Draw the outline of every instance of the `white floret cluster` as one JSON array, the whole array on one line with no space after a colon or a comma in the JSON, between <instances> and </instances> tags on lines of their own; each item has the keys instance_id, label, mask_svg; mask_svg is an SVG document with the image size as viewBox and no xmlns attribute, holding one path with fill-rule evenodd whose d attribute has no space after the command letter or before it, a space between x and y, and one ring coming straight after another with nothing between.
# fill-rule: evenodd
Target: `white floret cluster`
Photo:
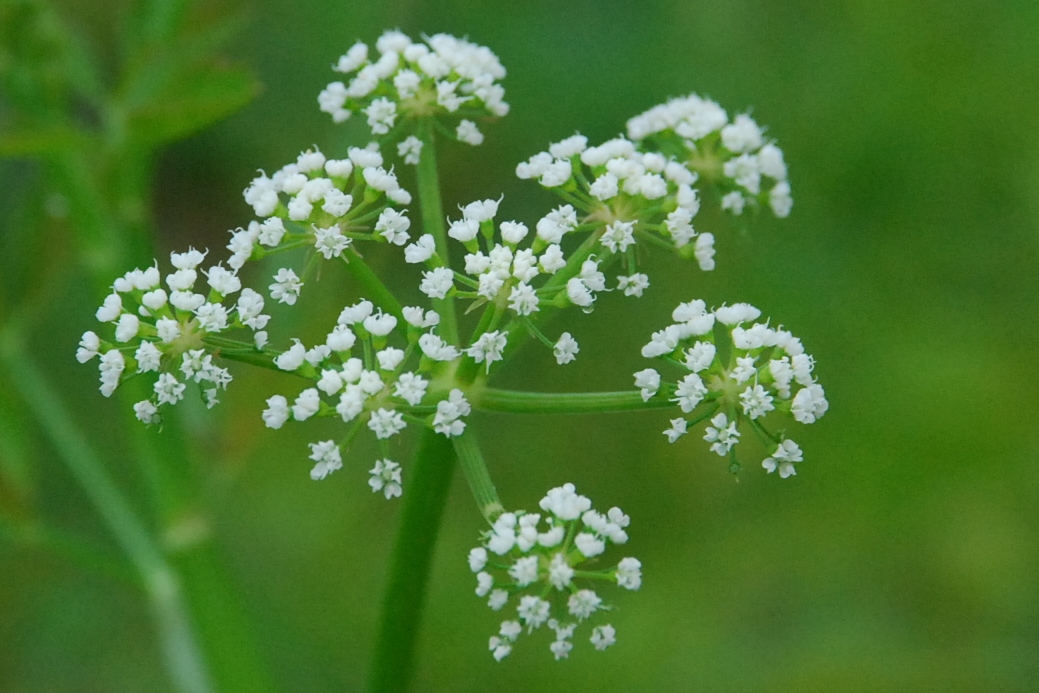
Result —
<instances>
[{"instance_id":1,"label":"white floret cluster","mask_svg":"<svg viewBox=\"0 0 1039 693\"><path fill-rule=\"evenodd\" d=\"M154 373L153 396L134 405L136 417L146 424L161 423L161 408L181 402L190 383L196 383L208 408L218 403L218 395L232 380L230 373L212 361L218 335L236 329L253 330L252 342L245 345L249 351L261 352L267 340L266 326L270 316L263 313L265 300L258 292L242 287L236 271L219 264L199 269L207 254L191 248L187 252L170 254L173 271L162 278L157 264L143 270L137 268L114 281L112 292L94 314L98 321L111 327L111 337L105 340L92 330L83 334L75 357L82 364L99 357L101 394L110 397L121 382L131 377ZM209 290L199 285L203 278Z\"/></svg>"},{"instance_id":2,"label":"white floret cluster","mask_svg":"<svg viewBox=\"0 0 1039 693\"><path fill-rule=\"evenodd\" d=\"M336 123L345 121L355 113L363 113L373 134L398 143L398 154L408 163L417 165L423 142L414 136L403 137L408 121L433 116L456 140L476 146L482 143L483 136L473 119L507 115L510 106L504 101L505 90L500 83L507 73L495 54L488 48L445 34L436 34L416 43L400 31L387 31L376 42L376 55L372 54L367 44L357 41L339 60L332 70L351 77L346 81L336 81L329 84L318 96L319 108L330 115Z\"/></svg>"},{"instance_id":3,"label":"white floret cluster","mask_svg":"<svg viewBox=\"0 0 1039 693\"><path fill-rule=\"evenodd\" d=\"M619 137L590 148L584 135L576 134L551 145L548 150L537 154L517 166L516 173L520 179L535 179L544 187L551 189L579 210L581 230L596 234L603 259L620 259L624 273L618 277L618 287L627 295L640 296L649 283L645 274L637 272L637 259L634 246L640 242L666 247L688 258L695 258L703 271L715 269L714 235L710 233L698 233L692 225L701 207L696 184L700 176L684 162L662 153L641 148L639 143Z\"/></svg>"},{"instance_id":4,"label":"white floret cluster","mask_svg":"<svg viewBox=\"0 0 1039 693\"><path fill-rule=\"evenodd\" d=\"M630 119L627 124L628 137L646 147L655 147L672 153L719 187L722 209L739 216L748 208L769 207L776 217L788 217L793 204L782 150L766 137L762 128L747 114L739 114L730 120L728 113L714 101L692 94L656 106Z\"/></svg>"},{"instance_id":5,"label":"white floret cluster","mask_svg":"<svg viewBox=\"0 0 1039 693\"><path fill-rule=\"evenodd\" d=\"M653 334L651 341L642 348L643 357L664 361L684 372L684 376L675 383L663 383L659 372L651 367L635 373L635 384L647 401L655 397L664 397L678 406L684 415L673 419L664 433L672 444L686 434L691 425L710 419L704 437L713 453L730 458L730 472L739 471L735 450L742 437L741 427L746 423L770 453L761 465L770 473L777 472L782 479L796 474L795 464L803 460L799 446L784 435L773 434L764 427L765 418L772 413L789 416L802 424L812 424L827 412L829 404L813 373L815 362L805 351L799 339L783 328L771 328L767 322L756 322L762 313L747 303L727 304L708 312L705 301L695 300L679 305L672 313L673 324Z\"/></svg>"},{"instance_id":6,"label":"white floret cluster","mask_svg":"<svg viewBox=\"0 0 1039 693\"><path fill-rule=\"evenodd\" d=\"M376 308L372 302L365 299L342 309L336 324L323 343L308 348L298 339L292 339L292 346L273 359L277 368L309 379L313 382L291 400L281 394L270 397L261 417L268 428L279 429L288 421L302 422L313 417L333 417L351 425L341 443L329 440L311 444L312 479L319 480L342 467L342 454L365 427L383 444L403 431L409 423L427 426L448 438L463 434L471 408L463 392L455 387L440 393L430 386L446 362L456 361L462 353L446 343L434 332L440 320L437 312L416 307L404 307L401 318ZM370 486L390 498L401 494L400 465L390 459L384 444L385 457L371 471Z\"/></svg>"},{"instance_id":7,"label":"white floret cluster","mask_svg":"<svg viewBox=\"0 0 1039 693\"><path fill-rule=\"evenodd\" d=\"M227 249L232 253L227 263L233 268L241 268L247 261L299 247L310 247L327 260L343 257L355 240L370 241L403 245L409 240L410 220L404 210L393 207L408 205L412 200L411 194L400 185L394 172L386 169L377 144L372 143L364 148L349 148L347 159L329 159L315 147L301 153L295 162L283 167L269 177L263 172L253 180L243 194L246 201L263 221L252 221L247 228L234 231ZM292 303L298 292L289 292L291 299L284 302Z\"/></svg>"},{"instance_id":8,"label":"white floret cluster","mask_svg":"<svg viewBox=\"0 0 1039 693\"><path fill-rule=\"evenodd\" d=\"M599 270L600 261L595 255L569 256L562 248L563 237L577 228L577 214L570 205L560 206L541 219L533 230L519 221L495 221L501 200L486 199L459 206L461 218L448 221L447 235L464 247L464 272L453 271L437 253L433 236L423 235L404 249L406 262L425 265L419 289L432 300L453 297L472 301L469 311L483 307L490 321L481 324L464 353L489 372L495 362L502 361L510 334L518 330L527 330L550 348L560 365L574 360L579 350L578 342L566 331L553 341L544 336L534 323L544 307L560 308L573 304L590 313L598 292L608 291L605 275Z\"/></svg>"},{"instance_id":9,"label":"white floret cluster","mask_svg":"<svg viewBox=\"0 0 1039 693\"><path fill-rule=\"evenodd\" d=\"M642 585L641 562L628 556L612 568L592 570L585 563L598 561L611 544L619 545L627 543L630 518L615 506L605 513L595 512L589 499L576 493L573 483L549 491L539 503L542 513L510 512L498 516L478 547L469 552L468 562L477 579L476 596L486 599L491 610L500 611L510 605L516 608L516 619L502 621L498 634L489 638L489 650L498 662L509 654L520 635L525 631L530 634L546 625L555 634L549 648L556 660L567 658L573 646L572 637L577 627L610 608L590 585L596 583L612 583L629 590L638 590ZM593 627L589 640L596 650L604 650L616 642L616 631L610 624Z\"/></svg>"}]
</instances>

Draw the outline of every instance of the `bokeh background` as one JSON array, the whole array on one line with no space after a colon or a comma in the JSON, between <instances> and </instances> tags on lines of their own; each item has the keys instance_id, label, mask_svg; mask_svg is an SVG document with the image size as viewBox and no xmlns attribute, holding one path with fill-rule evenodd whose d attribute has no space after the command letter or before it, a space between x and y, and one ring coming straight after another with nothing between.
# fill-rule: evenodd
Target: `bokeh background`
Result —
<instances>
[{"instance_id":1,"label":"bokeh background","mask_svg":"<svg viewBox=\"0 0 1039 693\"><path fill-rule=\"evenodd\" d=\"M384 28L465 35L494 49L510 72L505 82L511 114L486 128L484 146L448 148L442 156L446 207L505 192L504 216L535 221L553 198L513 177L514 164L578 129L595 142L621 132L626 118L670 97L696 90L735 112L749 108L785 151L796 201L792 217L718 230L718 270L707 275L671 257L651 257L653 285L635 313L619 296L604 297L593 315L564 318L582 345L581 360L561 370L533 349L501 373L501 385L546 390L628 389L640 346L679 300L750 301L803 337L832 405L825 420L795 435L807 454L797 477L784 482L747 463L737 484L697 436L666 444L666 412L564 418L509 415L473 417L506 505L530 508L548 487L571 480L600 506L621 505L633 518L629 548L644 563L644 589L614 598L619 643L605 655L579 645L568 662L551 662L547 637L526 639L499 665L485 649L498 620L476 597L464 558L482 525L463 479L456 477L434 564L415 691L1035 691L1039 680L1039 263L1039 4L1027 1L644 2L272 1L205 4L201 14L237 18L219 55L250 70L263 89L237 113L162 150L151 166L150 233L160 253L188 245L222 248L227 231L252 218L240 194L257 168L276 169L313 143L332 154L364 139L360 122L334 127L314 101L338 55L357 38L373 41ZM314 437L308 426L269 432L259 420L262 398L294 386L286 377L240 368L225 403L208 415L186 407L180 425L189 443L173 455L189 501L160 527L174 561L179 547L205 541L222 588L198 580L197 609L236 612L223 636L252 651L263 673L253 690L350 691L363 688L399 505L371 494L364 480L372 451L359 446L343 470L320 484L310 482L304 444ZM92 571L16 531L0 536L0 692L171 691L146 600L118 569ZM93 326L90 281L46 166L15 157L0 164L0 243L6 300L0 304L0 325L35 300L33 319L19 327L34 359L136 508L153 507L149 475L140 473L118 403L98 396L95 371L71 358L79 334ZM0 368L0 506L11 520L64 528L117 556L110 534ZM70 0L52 6L110 74L119 62L117 35L129 3ZM303 325L301 314L330 316L356 294L349 280L331 274L275 330L323 333L324 324Z\"/></svg>"}]
</instances>

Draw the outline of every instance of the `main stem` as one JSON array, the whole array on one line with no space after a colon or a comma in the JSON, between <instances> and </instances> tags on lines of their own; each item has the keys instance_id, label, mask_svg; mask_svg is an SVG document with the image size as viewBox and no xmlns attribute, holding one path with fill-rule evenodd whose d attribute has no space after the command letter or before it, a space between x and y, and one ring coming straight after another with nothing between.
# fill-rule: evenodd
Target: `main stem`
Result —
<instances>
[{"instance_id":1,"label":"main stem","mask_svg":"<svg viewBox=\"0 0 1039 693\"><path fill-rule=\"evenodd\" d=\"M414 460L412 473L403 496L403 509L391 560L369 686L370 693L401 693L407 690L413 673L417 637L434 548L455 465L455 450L447 438L427 429L423 433ZM424 232L434 236L438 256L449 266L448 243L440 195L432 122L425 120L419 122L418 133L423 145L417 170L418 191ZM433 301L441 319L440 326L441 336L450 344L459 345L458 326L453 297Z\"/></svg>"},{"instance_id":2,"label":"main stem","mask_svg":"<svg viewBox=\"0 0 1039 693\"><path fill-rule=\"evenodd\" d=\"M403 495L404 505L393 551L369 687L370 693L401 693L407 689L413 674L417 635L436 540L451 481L455 458L451 442L446 438L427 429L423 433L414 461L411 478Z\"/></svg>"},{"instance_id":3,"label":"main stem","mask_svg":"<svg viewBox=\"0 0 1039 693\"><path fill-rule=\"evenodd\" d=\"M417 169L417 183L424 232L434 236L437 255L450 268L450 254L441 197L436 159L433 122L425 118L418 123L418 136L423 144ZM454 298L450 296L443 299L434 299L433 304L441 318L440 327L441 337L450 344L459 346L459 335Z\"/></svg>"}]
</instances>

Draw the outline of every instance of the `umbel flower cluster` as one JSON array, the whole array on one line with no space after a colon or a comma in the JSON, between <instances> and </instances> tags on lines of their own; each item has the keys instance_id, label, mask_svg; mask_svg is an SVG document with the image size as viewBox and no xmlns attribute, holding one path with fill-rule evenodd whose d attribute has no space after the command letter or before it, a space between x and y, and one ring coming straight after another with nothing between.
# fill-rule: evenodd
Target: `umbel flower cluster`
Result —
<instances>
[{"instance_id":1,"label":"umbel flower cluster","mask_svg":"<svg viewBox=\"0 0 1039 693\"><path fill-rule=\"evenodd\" d=\"M502 513L484 535L482 544L469 553L469 564L477 579L476 596L487 598L487 605L496 613L515 606L515 618L503 621L497 634L489 639L489 648L497 661L506 657L521 634L530 634L544 626L555 633L549 648L556 660L567 658L572 648L575 629L611 609L592 587L599 583L613 583L624 589L639 590L642 581L640 560L630 557L623 558L614 566L603 569L591 569L611 545L627 544L630 518L615 506L604 515L594 510L589 499L576 493L575 486L569 483L551 490L538 504L544 514L521 511ZM616 643L616 631L609 623L592 627L589 639L596 650L603 650Z\"/></svg>"},{"instance_id":2,"label":"umbel flower cluster","mask_svg":"<svg viewBox=\"0 0 1039 693\"><path fill-rule=\"evenodd\" d=\"M418 164L424 142L414 135L403 136L411 123L419 119L432 117L443 131L457 140L474 146L482 143L484 137L471 118L506 115L509 110L500 81L507 73L491 49L445 34L437 34L416 43L400 31L390 31L383 34L376 43L377 56L371 54L367 44L357 41L332 68L350 80L329 83L318 98L321 110L331 115L335 123L343 122L356 113L363 113L374 136L383 136L385 141L397 142L397 153L409 164Z\"/></svg>"},{"instance_id":3,"label":"umbel flower cluster","mask_svg":"<svg viewBox=\"0 0 1039 693\"><path fill-rule=\"evenodd\" d=\"M795 464L803 461L801 449L792 439L768 432L764 422L771 413L788 416L803 424L812 424L826 413L828 406L824 391L813 375L814 359L805 352L800 340L788 331L755 321L761 316L760 310L748 304L740 303L708 311L703 300L695 300L679 305L672 313L673 324L655 333L641 351L644 357L663 361L686 374L675 382L663 382L657 369L649 368L634 373L635 382L645 400L663 396L692 418L673 418L664 433L672 444L686 434L690 426L710 418L704 437L713 453L730 458L730 472L739 472L735 449L741 438L741 426L746 423L770 452L761 465L770 473L777 472L784 479L796 474Z\"/></svg>"},{"instance_id":4,"label":"umbel flower cluster","mask_svg":"<svg viewBox=\"0 0 1039 693\"><path fill-rule=\"evenodd\" d=\"M660 249L709 271L716 268L714 232L698 216L704 204L735 215L762 208L786 218L792 205L782 152L749 115L730 116L713 101L692 95L652 108L628 121L627 134L593 146L577 133L518 164L516 174L556 193L561 201L530 219L507 219L500 212L503 197L474 200L442 212L435 158L437 137L477 145L484 139L475 122L506 115L502 67L493 51L442 33L417 41L391 30L370 47L357 42L333 66L344 78L323 90L318 103L338 124L356 113L365 115L375 141L328 156L314 146L269 175L262 170L243 193L256 218L232 232L223 259L195 249L172 253L165 275L157 263L118 278L96 314L102 333L84 332L76 356L82 363L98 358L101 393L108 398L129 378L148 379L152 395L131 405L144 425L160 425L168 410L193 392L212 408L233 378L225 362L235 361L295 376L298 387L283 386L255 408L266 427L274 430L319 418L336 422L304 451L314 480L365 472L371 490L389 499L405 494L408 471L400 454L406 429L450 439L489 528L469 557L481 599L508 615L488 644L495 660L506 658L522 633L549 629L554 658L567 658L579 629L598 651L616 642L615 628L599 621L609 608L598 592L612 585L635 591L641 586L641 562L630 556L602 565L610 545L626 544L629 517L617 508L599 514L571 483L548 491L537 513L503 511L474 437L473 411L570 411L559 402L583 401L574 411L625 411L637 406L680 409L664 433L672 444L704 422L703 439L738 472L737 447L748 430L762 442L764 470L789 479L803 458L800 447L774 421L816 422L829 408L812 359L791 332L759 320L761 311L742 302L710 309L702 299L679 304L671 325L653 334L641 353L657 365L636 372L634 392L582 394L577 396L495 390L494 376L528 340L541 343L560 367L574 361L582 351L575 335L545 323L570 306L590 314L601 297L635 300L654 290L642 266L647 252ZM344 267L358 286L337 315L319 319L321 338L309 341L282 330L267 312L272 302L298 311L304 287L317 282L324 262ZM387 286L365 257L380 245L380 259L398 262L406 286ZM356 465L350 446L367 430L380 450L376 459ZM386 159L395 155L407 166L394 168ZM415 196L399 174L418 183Z\"/></svg>"}]
</instances>

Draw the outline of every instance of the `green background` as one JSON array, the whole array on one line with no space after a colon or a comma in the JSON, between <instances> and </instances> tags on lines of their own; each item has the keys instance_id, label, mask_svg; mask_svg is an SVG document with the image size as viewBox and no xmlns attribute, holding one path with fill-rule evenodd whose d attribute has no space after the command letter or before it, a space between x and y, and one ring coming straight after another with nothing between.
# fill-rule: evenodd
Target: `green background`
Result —
<instances>
[{"instance_id":1,"label":"green background","mask_svg":"<svg viewBox=\"0 0 1039 693\"><path fill-rule=\"evenodd\" d=\"M671 447L661 434L669 412L573 417L482 415L471 418L506 506L531 508L547 488L570 480L602 508L617 504L633 517L627 550L644 562L645 585L639 593L612 595L619 644L605 654L578 642L569 662L552 662L546 636L522 639L509 659L495 664L485 647L499 620L476 597L464 558L482 524L462 478L455 479L431 581L415 689L425 691L1030 691L1039 679L1039 329L1039 5L1034 2L630 2L275 2L235 5L244 21L223 54L252 68L264 90L240 113L163 151L155 175L156 244L164 251L190 245L221 249L228 230L252 219L240 195L256 168L274 170L314 143L332 156L364 138L359 120L337 128L316 108L316 93L335 76L327 67L357 38L372 42L384 28L463 35L492 48L507 68L508 117L486 126L484 146L448 148L442 156L445 207L505 192L502 217L536 221L553 198L512 175L515 163L579 129L595 143L619 133L627 118L669 97L695 91L715 98L732 113L749 108L785 151L796 203L789 220L760 219L742 229L716 229L719 268L709 275L661 254L648 261L653 285L633 312L631 299L604 295L593 314L564 318L583 348L575 365L557 369L542 349L523 354L501 374L501 386L554 391L629 389L640 346L680 300L749 301L803 338L832 406L820 424L793 432L807 456L796 478L780 482L747 459L738 484L693 434ZM305 446L316 426L267 431L259 419L262 398L296 387L287 377L240 368L224 403L210 414L184 410L193 453L183 464L276 690L312 692L358 690L365 680L398 505L371 494L365 482L374 450L359 444L341 471L319 484L309 481ZM82 571L57 556L0 540L0 692L170 690L143 597L122 582ZM52 232L33 252L15 252L40 171L18 161L0 166L0 233L5 271L35 282L34 263L61 257L62 278L28 337L35 357L136 502L147 495L124 441L115 432L117 405L98 396L95 371L71 358L80 332L93 328L93 302L68 235ZM109 545L109 536L52 449L14 398L0 412L28 460L34 512ZM332 274L274 328L274 336L323 334L332 314L356 295L348 279ZM107 56L118 7L85 1L65 3L61 14ZM322 316L304 328L302 314Z\"/></svg>"}]
</instances>

